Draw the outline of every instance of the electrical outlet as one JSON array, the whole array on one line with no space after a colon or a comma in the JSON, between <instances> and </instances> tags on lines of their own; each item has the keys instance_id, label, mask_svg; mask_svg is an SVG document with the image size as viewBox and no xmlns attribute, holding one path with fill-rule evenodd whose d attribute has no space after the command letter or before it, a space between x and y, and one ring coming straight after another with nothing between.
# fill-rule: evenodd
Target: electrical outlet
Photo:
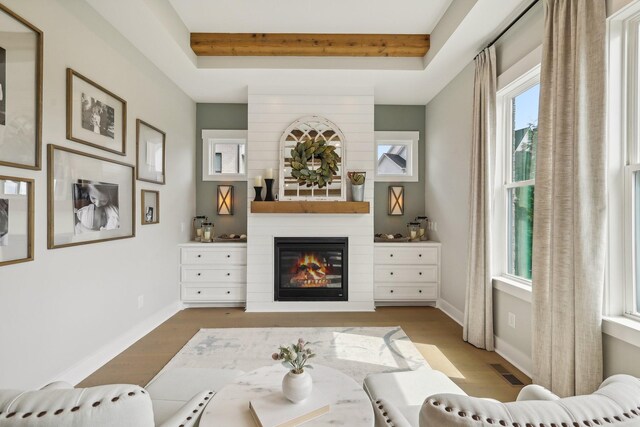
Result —
<instances>
[{"instance_id":1,"label":"electrical outlet","mask_svg":"<svg viewBox=\"0 0 640 427\"><path fill-rule=\"evenodd\" d=\"M144 295L139 295L138 298L138 309L142 309L144 305Z\"/></svg>"},{"instance_id":2,"label":"electrical outlet","mask_svg":"<svg viewBox=\"0 0 640 427\"><path fill-rule=\"evenodd\" d=\"M516 328L516 317L514 313L509 312L508 315L508 325L512 328Z\"/></svg>"},{"instance_id":3,"label":"electrical outlet","mask_svg":"<svg viewBox=\"0 0 640 427\"><path fill-rule=\"evenodd\" d=\"M437 222L433 221L432 224L432 231L437 231Z\"/></svg>"},{"instance_id":4,"label":"electrical outlet","mask_svg":"<svg viewBox=\"0 0 640 427\"><path fill-rule=\"evenodd\" d=\"M186 223L182 222L180 224L180 231L183 233L185 230L185 224Z\"/></svg>"}]
</instances>

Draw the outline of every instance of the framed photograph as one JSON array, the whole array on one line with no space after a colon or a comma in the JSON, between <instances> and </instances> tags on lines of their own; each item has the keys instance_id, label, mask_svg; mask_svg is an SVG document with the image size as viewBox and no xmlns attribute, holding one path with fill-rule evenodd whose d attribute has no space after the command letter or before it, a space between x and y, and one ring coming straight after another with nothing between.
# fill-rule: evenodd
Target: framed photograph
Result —
<instances>
[{"instance_id":1,"label":"framed photograph","mask_svg":"<svg viewBox=\"0 0 640 427\"><path fill-rule=\"evenodd\" d=\"M43 59L43 33L30 23L0 4L0 73L0 165L35 170L41 170L42 97Z\"/></svg>"},{"instance_id":2,"label":"framed photograph","mask_svg":"<svg viewBox=\"0 0 640 427\"><path fill-rule=\"evenodd\" d=\"M84 244L135 237L135 184L134 167L128 164L49 144L48 151L48 248L52 249Z\"/></svg>"},{"instance_id":3,"label":"framed photograph","mask_svg":"<svg viewBox=\"0 0 640 427\"><path fill-rule=\"evenodd\" d=\"M375 131L375 174L374 181L379 182L419 182L419 169L418 165L419 155L419 132L415 131L396 131L392 132L384 131Z\"/></svg>"},{"instance_id":4,"label":"framed photograph","mask_svg":"<svg viewBox=\"0 0 640 427\"><path fill-rule=\"evenodd\" d=\"M34 259L33 251L34 233L34 181L30 179L5 176L0 176L0 266L30 261Z\"/></svg>"},{"instance_id":5,"label":"framed photograph","mask_svg":"<svg viewBox=\"0 0 640 427\"><path fill-rule=\"evenodd\" d=\"M158 224L159 222L159 192L151 190L146 190L142 189L141 192L141 225Z\"/></svg>"},{"instance_id":6,"label":"framed photograph","mask_svg":"<svg viewBox=\"0 0 640 427\"><path fill-rule=\"evenodd\" d=\"M106 151L124 156L126 152L126 101L103 87L68 67L67 72L67 139L101 149Z\"/></svg>"},{"instance_id":7,"label":"framed photograph","mask_svg":"<svg viewBox=\"0 0 640 427\"><path fill-rule=\"evenodd\" d=\"M153 126L137 118L136 125L136 142L137 156L136 160L137 180L160 184L165 184L165 142L166 136L164 132Z\"/></svg>"}]
</instances>

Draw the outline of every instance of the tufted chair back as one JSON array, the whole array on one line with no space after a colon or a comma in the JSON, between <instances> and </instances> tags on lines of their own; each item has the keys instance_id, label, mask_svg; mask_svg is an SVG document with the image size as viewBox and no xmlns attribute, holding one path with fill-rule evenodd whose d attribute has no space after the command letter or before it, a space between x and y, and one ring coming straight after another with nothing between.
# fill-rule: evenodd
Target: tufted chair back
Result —
<instances>
[{"instance_id":1,"label":"tufted chair back","mask_svg":"<svg viewBox=\"0 0 640 427\"><path fill-rule=\"evenodd\" d=\"M561 399L547 392L550 397L542 397L552 400L523 400L522 393L517 402L501 403L496 401L452 394L440 394L432 395L424 401L420 414L420 427L439 427L443 426L454 427L504 426L513 427L589 427L606 426L617 427L640 427L640 379L627 375L614 375L603 382L598 390L590 395L571 397Z\"/></svg>"},{"instance_id":2,"label":"tufted chair back","mask_svg":"<svg viewBox=\"0 0 640 427\"><path fill-rule=\"evenodd\" d=\"M101 427L154 427L154 417L151 400L146 390L134 385L110 385L79 389L64 387L56 387L55 384L42 390L28 391L0 390L0 427L54 427L67 426L78 427L82 426Z\"/></svg>"}]
</instances>

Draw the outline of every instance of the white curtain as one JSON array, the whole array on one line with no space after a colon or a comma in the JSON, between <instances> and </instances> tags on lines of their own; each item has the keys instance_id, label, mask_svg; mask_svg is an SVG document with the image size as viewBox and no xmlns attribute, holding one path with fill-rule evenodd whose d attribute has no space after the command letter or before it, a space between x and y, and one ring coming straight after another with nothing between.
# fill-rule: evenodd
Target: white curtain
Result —
<instances>
[{"instance_id":1,"label":"white curtain","mask_svg":"<svg viewBox=\"0 0 640 427\"><path fill-rule=\"evenodd\" d=\"M545 14L537 155L533 239L533 380L562 396L591 393L602 381L602 351L601 318L605 270L606 226L605 123L605 2L600 0L544 0Z\"/></svg>"},{"instance_id":2,"label":"white curtain","mask_svg":"<svg viewBox=\"0 0 640 427\"><path fill-rule=\"evenodd\" d=\"M493 175L494 168L496 121L496 63L495 48L491 46L480 53L475 60L472 149L470 172L470 187L469 204L470 208L469 225L469 233L468 272L463 333L463 339L477 347L492 351L494 346L492 290L491 259L491 215Z\"/></svg>"}]
</instances>

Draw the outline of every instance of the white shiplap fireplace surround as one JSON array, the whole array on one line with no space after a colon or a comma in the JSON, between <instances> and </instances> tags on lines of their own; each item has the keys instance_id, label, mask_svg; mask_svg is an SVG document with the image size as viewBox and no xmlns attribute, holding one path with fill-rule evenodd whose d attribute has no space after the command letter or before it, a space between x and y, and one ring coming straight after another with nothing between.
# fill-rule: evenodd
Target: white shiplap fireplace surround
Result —
<instances>
[{"instance_id":1,"label":"white shiplap fireplace surround","mask_svg":"<svg viewBox=\"0 0 640 427\"><path fill-rule=\"evenodd\" d=\"M373 88L341 88L331 87L317 88L249 87L248 106L248 182L252 183L255 176L264 174L264 170L270 168L277 170L280 166L280 137L289 125L304 116L316 115L326 118L336 124L345 135L345 170L367 171L365 198L371 205L369 214L262 214L252 213L248 202L247 230L249 238L247 245L247 288L246 311L374 311L373 267L374 249L373 244L374 224L373 217L374 107ZM348 302L294 302L274 301L274 237L349 237ZM249 202L254 198L253 190L250 184L248 194ZM277 195L277 181L274 190Z\"/></svg>"}]
</instances>

